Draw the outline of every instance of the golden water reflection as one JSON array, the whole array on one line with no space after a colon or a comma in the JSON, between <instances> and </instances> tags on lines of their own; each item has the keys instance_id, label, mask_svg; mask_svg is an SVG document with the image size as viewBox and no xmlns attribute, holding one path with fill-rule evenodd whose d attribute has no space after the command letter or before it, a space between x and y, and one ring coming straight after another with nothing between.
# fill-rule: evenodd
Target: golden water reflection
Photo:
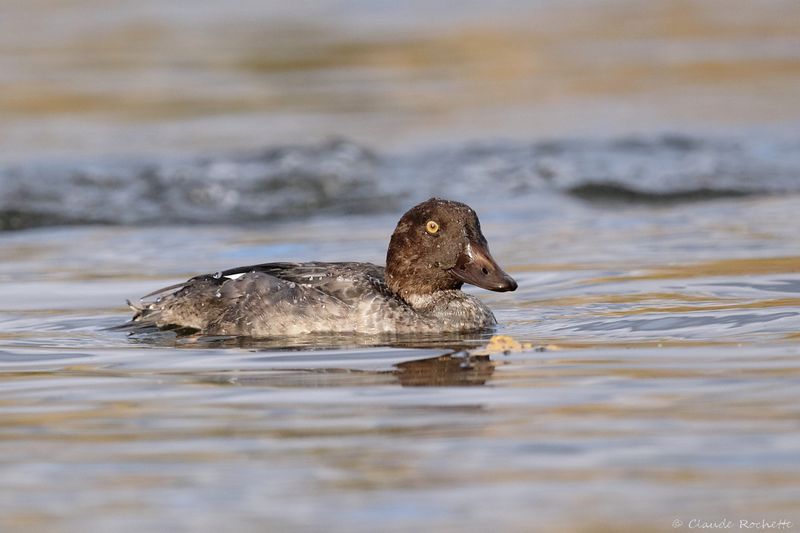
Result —
<instances>
[{"instance_id":1,"label":"golden water reflection","mask_svg":"<svg viewBox=\"0 0 800 533\"><path fill-rule=\"evenodd\" d=\"M799 6L792 2L713 1L517 3L498 8L479 4L463 5L458 16L429 6L426 10L400 4L380 8L357 1L350 11L331 16L321 3L295 4L287 10L270 3L249 3L239 11L211 3L158 10L127 0L115 6L128 17L105 17L91 0L62 2L14 3L3 6L2 19L14 21L0 37L0 57L5 65L0 84L0 118L20 129L0 134L8 147L114 151L158 149L165 140L173 148L250 147L340 134L363 142L408 143L426 139L484 138L500 135L530 137L599 132L623 132L733 124L779 124L800 118L796 95L800 83Z\"/></svg>"}]
</instances>

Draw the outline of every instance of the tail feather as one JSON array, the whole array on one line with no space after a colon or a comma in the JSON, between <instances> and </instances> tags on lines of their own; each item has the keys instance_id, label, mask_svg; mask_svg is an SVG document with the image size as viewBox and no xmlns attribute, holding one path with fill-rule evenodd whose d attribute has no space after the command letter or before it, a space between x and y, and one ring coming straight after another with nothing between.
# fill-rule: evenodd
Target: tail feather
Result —
<instances>
[{"instance_id":1,"label":"tail feather","mask_svg":"<svg viewBox=\"0 0 800 533\"><path fill-rule=\"evenodd\" d=\"M131 322L141 321L154 314L154 310L152 304L143 303L140 305L133 304L130 300L125 300L129 308L134 311L134 315L131 319Z\"/></svg>"},{"instance_id":2,"label":"tail feather","mask_svg":"<svg viewBox=\"0 0 800 533\"><path fill-rule=\"evenodd\" d=\"M144 303L137 305L126 299L127 306L135 313L130 320L116 326L112 326L109 330L127 330L134 334L158 329L157 321L159 314L159 310L155 308L152 304Z\"/></svg>"}]
</instances>

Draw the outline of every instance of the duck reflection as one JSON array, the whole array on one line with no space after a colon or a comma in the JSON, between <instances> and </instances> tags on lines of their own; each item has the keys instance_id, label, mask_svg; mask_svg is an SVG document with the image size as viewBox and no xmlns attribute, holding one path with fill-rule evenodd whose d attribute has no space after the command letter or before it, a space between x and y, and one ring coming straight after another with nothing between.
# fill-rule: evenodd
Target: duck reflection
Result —
<instances>
[{"instance_id":1,"label":"duck reflection","mask_svg":"<svg viewBox=\"0 0 800 533\"><path fill-rule=\"evenodd\" d=\"M354 348L434 349L449 353L466 352L484 345L491 337L491 333L397 334L362 335L351 333L314 334L302 336L281 336L266 338L255 338L243 336L215 336L201 335L189 330L172 330L168 331L155 331L146 336L129 335L128 340L132 343L163 347L197 349L241 348L258 351L307 351Z\"/></svg>"},{"instance_id":2,"label":"duck reflection","mask_svg":"<svg viewBox=\"0 0 800 533\"><path fill-rule=\"evenodd\" d=\"M398 384L404 387L446 387L479 386L485 385L493 375L495 366L488 356L473 356L461 353L455 353L397 363L392 370L362 370L350 368L291 368L259 370L238 370L234 372L193 372L186 376L192 381L207 384L258 387L303 388L325 388L381 386Z\"/></svg>"},{"instance_id":3,"label":"duck reflection","mask_svg":"<svg viewBox=\"0 0 800 533\"><path fill-rule=\"evenodd\" d=\"M189 349L244 349L254 353L248 354L242 359L240 354L231 353L232 362L237 358L236 369L194 373L189 378L194 381L222 385L288 387L337 387L397 384L409 387L480 386L485 384L493 376L495 365L486 353L475 353L486 346L487 334L462 334L365 336L341 334L262 339L228 336L205 336L174 331L162 332L154 335L129 339L133 342L165 347ZM327 355L317 355L320 351L333 350L337 353L344 353L349 349L386 348L428 350L424 358L396 362L391 370L374 370L325 366L317 366ZM275 351L288 352L285 356L276 355ZM385 356L386 352L376 350L376 355ZM429 357L431 349L439 355ZM364 358L363 350L358 357Z\"/></svg>"},{"instance_id":4,"label":"duck reflection","mask_svg":"<svg viewBox=\"0 0 800 533\"><path fill-rule=\"evenodd\" d=\"M397 365L394 372L402 386L409 387L469 386L483 386L490 379L494 372L495 366L488 356L474 356L466 354L462 356L447 354L432 358L404 362Z\"/></svg>"}]
</instances>

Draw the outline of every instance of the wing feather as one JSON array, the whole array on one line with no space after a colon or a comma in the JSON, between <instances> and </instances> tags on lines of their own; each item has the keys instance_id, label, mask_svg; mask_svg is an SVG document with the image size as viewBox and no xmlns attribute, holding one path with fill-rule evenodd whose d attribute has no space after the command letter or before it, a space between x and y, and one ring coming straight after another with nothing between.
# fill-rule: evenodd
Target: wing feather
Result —
<instances>
[{"instance_id":1,"label":"wing feather","mask_svg":"<svg viewBox=\"0 0 800 533\"><path fill-rule=\"evenodd\" d=\"M317 263L270 263L240 267L214 274L203 275L150 293L145 298L175 291L137 309L133 321L156 325L162 328L191 328L210 334L262 336L298 333L315 330L340 331L348 329L348 321L353 319L353 307L366 300L372 300L388 292L383 277L383 268L369 263Z\"/></svg>"}]
</instances>

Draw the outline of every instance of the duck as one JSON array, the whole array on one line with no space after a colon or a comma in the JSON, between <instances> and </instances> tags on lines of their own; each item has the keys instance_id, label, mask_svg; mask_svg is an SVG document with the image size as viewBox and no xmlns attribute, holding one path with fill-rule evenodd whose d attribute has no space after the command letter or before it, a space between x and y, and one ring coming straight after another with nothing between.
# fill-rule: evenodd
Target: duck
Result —
<instances>
[{"instance_id":1,"label":"duck","mask_svg":"<svg viewBox=\"0 0 800 533\"><path fill-rule=\"evenodd\" d=\"M465 283L496 292L515 291L517 282L502 269L491 255L476 212L465 203L437 198L431 198L404 212L391 236L384 267L367 262L275 262L245 266L193 277L187 281L157 290L143 297L140 305L128 304L135 313L128 324L138 328L184 331L203 335L266 338L321 333L352 333L365 335L425 333L458 333L477 332L494 328L497 324L494 314L480 299L461 290Z\"/></svg>"}]
</instances>

